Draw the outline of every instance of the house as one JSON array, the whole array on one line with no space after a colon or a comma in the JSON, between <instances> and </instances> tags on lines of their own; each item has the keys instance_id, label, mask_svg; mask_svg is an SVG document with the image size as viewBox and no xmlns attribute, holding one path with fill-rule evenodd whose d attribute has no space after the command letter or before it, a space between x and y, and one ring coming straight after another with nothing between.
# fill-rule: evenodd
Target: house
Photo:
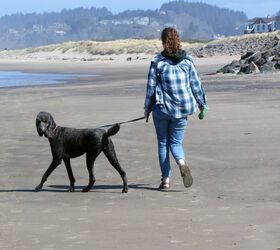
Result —
<instances>
[{"instance_id":1,"label":"house","mask_svg":"<svg viewBox=\"0 0 280 250\"><path fill-rule=\"evenodd\" d=\"M61 30L56 30L55 32L54 30L54 35L58 37L62 37L66 35L67 33L65 31Z\"/></svg>"},{"instance_id":2,"label":"house","mask_svg":"<svg viewBox=\"0 0 280 250\"><path fill-rule=\"evenodd\" d=\"M35 24L32 26L32 31L38 33L42 33L44 30L43 25Z\"/></svg>"},{"instance_id":3,"label":"house","mask_svg":"<svg viewBox=\"0 0 280 250\"><path fill-rule=\"evenodd\" d=\"M244 34L259 33L271 32L280 29L280 16L277 16L271 17L269 14L266 18L260 17L255 18L248 20L245 26Z\"/></svg>"},{"instance_id":4,"label":"house","mask_svg":"<svg viewBox=\"0 0 280 250\"><path fill-rule=\"evenodd\" d=\"M134 17L134 20L133 20L135 24L142 25L148 25L150 20L149 17Z\"/></svg>"}]
</instances>

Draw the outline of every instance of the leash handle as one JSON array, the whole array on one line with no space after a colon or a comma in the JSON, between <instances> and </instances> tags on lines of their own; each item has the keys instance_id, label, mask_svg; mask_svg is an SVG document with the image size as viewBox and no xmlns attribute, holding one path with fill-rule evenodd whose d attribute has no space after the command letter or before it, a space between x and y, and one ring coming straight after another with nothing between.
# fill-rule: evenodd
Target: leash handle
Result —
<instances>
[{"instance_id":1,"label":"leash handle","mask_svg":"<svg viewBox=\"0 0 280 250\"><path fill-rule=\"evenodd\" d=\"M148 123L150 113L149 112L146 116L146 123Z\"/></svg>"}]
</instances>

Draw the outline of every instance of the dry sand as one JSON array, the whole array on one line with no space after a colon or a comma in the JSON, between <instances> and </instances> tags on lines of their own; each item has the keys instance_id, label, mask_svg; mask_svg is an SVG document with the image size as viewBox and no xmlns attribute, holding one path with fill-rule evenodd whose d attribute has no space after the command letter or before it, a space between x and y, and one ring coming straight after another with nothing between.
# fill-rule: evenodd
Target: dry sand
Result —
<instances>
[{"instance_id":1,"label":"dry sand","mask_svg":"<svg viewBox=\"0 0 280 250\"><path fill-rule=\"evenodd\" d=\"M120 132L112 138L121 164L127 173L129 184L129 194L121 194L121 179L102 154L95 163L96 185L89 193L78 192L89 182L84 156L71 161L76 179L76 193L66 193L69 183L65 167L61 164L49 178L41 192L33 192L52 159L47 139L38 137L35 127L35 117L39 111L48 111L52 113L58 125L81 128L90 127L126 120L142 116L149 61L115 62L52 62L0 60L0 70L22 70L28 72L49 72L102 74L97 78L91 77L73 80L69 83L60 85L14 88L0 88L0 126L1 130L0 145L0 249L155 249L275 249L280 248L280 214L279 124L280 92L279 73L247 76L217 75L209 74L233 60L232 56L195 59L206 89L210 110L202 122L195 115L190 117L184 145L194 178L194 185L187 190L183 186L179 172L173 160L171 192L161 192L157 190L160 180L155 132L151 121L147 124L143 121L121 126Z\"/></svg>"}]
</instances>

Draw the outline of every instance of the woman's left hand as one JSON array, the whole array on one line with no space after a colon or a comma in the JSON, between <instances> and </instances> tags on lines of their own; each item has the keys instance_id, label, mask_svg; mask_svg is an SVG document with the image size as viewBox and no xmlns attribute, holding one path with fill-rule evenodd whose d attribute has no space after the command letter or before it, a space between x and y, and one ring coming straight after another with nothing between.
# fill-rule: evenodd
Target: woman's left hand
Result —
<instances>
[{"instance_id":1,"label":"woman's left hand","mask_svg":"<svg viewBox=\"0 0 280 250\"><path fill-rule=\"evenodd\" d=\"M203 106L199 106L200 113L201 112L205 109Z\"/></svg>"}]
</instances>

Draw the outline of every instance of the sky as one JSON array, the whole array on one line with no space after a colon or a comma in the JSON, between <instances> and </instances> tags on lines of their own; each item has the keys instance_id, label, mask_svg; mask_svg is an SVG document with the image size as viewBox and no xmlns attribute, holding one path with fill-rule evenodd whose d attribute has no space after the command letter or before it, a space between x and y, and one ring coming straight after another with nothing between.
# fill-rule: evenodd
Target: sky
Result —
<instances>
[{"instance_id":1,"label":"sky","mask_svg":"<svg viewBox=\"0 0 280 250\"><path fill-rule=\"evenodd\" d=\"M90 8L91 7L96 7L98 8L105 7L114 14L129 9L133 10L138 9L146 10L147 9L159 9L163 3L169 2L172 0L139 0L141 1L133 0L0 0L0 16L18 13L23 13L23 14L36 12L37 13L51 12L52 11L58 12L64 9L72 9L80 7ZM269 14L274 14L280 10L280 0L196 0L198 1L190 0L188 2L202 2L228 9L244 11L249 18L258 17L265 17Z\"/></svg>"}]
</instances>

